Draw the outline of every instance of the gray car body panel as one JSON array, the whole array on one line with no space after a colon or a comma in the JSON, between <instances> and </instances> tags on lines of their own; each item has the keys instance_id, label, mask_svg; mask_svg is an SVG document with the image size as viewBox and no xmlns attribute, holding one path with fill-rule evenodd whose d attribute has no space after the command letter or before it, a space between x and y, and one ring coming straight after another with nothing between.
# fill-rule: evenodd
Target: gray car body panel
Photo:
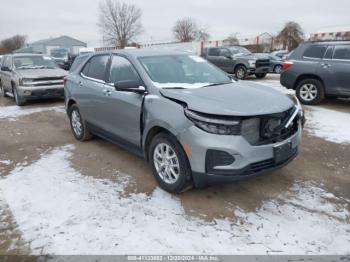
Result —
<instances>
[{"instance_id":1,"label":"gray car body panel","mask_svg":"<svg viewBox=\"0 0 350 262\"><path fill-rule=\"evenodd\" d=\"M205 161L206 151L210 148L223 150L235 156L238 160L228 168L239 169L254 162L272 158L274 147L280 144L291 142L294 148L298 147L301 137L301 127L294 135L279 143L259 146L252 146L241 136L230 136L210 134L198 128L185 116L184 111L186 106L190 109L204 113L209 113L214 115L239 116L247 116L278 113L294 106L291 99L276 90L242 82L235 82L231 84L193 89L162 89L155 86L139 61L137 57L165 55L188 54L183 52L143 50L123 50L110 53L99 53L107 55L119 55L127 58L135 67L147 90L145 94L128 93L128 100L125 93L113 102L117 103L122 96L126 103L133 103L135 107L140 109L118 114L115 110L121 110L122 104L119 109L105 104L111 102L95 103L99 95L94 95L89 98L86 89L87 85L82 87L78 83L91 80L83 78L80 73L85 63L77 67L67 78L66 95L66 106L67 112L71 103L76 103L81 110L82 117L89 122L91 120L90 113L81 106L85 98L91 104L91 108L96 110L96 106L105 107L110 111L100 116L102 122L114 122L114 126L107 126L101 123L96 123L102 129L108 129L108 134L101 131L97 134L119 144L116 140L118 136L133 147L139 148L142 154L147 158L147 138L153 128L162 128L176 137L181 145L187 144L191 148L192 156L187 156L193 173L200 174L205 173ZM102 93L105 83L99 82L100 88L97 92ZM110 86L114 96L124 92L117 91ZM131 128L126 128L130 119L134 121ZM113 133L117 134L114 139L107 135ZM108 120L112 114L117 114L112 119ZM123 133L115 129L124 129Z\"/></svg>"},{"instance_id":2,"label":"gray car body panel","mask_svg":"<svg viewBox=\"0 0 350 262\"><path fill-rule=\"evenodd\" d=\"M278 112L284 111L292 107L293 103L290 98L279 92L270 88L261 88L261 85L239 81L231 84L193 89L163 89L160 91L164 96L185 102L191 110L209 114L220 115L247 116L272 114ZM246 101L243 104L242 101Z\"/></svg>"}]
</instances>

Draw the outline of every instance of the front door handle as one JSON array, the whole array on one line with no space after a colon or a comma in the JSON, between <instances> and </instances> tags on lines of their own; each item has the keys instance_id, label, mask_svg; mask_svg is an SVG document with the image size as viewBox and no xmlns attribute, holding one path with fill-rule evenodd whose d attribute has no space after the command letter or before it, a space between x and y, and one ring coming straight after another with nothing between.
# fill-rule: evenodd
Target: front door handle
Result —
<instances>
[{"instance_id":1,"label":"front door handle","mask_svg":"<svg viewBox=\"0 0 350 262\"><path fill-rule=\"evenodd\" d=\"M331 67L331 64L325 63L321 63L321 65L324 69L325 68Z\"/></svg>"},{"instance_id":2,"label":"front door handle","mask_svg":"<svg viewBox=\"0 0 350 262\"><path fill-rule=\"evenodd\" d=\"M111 96L112 92L110 90L106 89L103 90L104 95L109 96Z\"/></svg>"}]
</instances>

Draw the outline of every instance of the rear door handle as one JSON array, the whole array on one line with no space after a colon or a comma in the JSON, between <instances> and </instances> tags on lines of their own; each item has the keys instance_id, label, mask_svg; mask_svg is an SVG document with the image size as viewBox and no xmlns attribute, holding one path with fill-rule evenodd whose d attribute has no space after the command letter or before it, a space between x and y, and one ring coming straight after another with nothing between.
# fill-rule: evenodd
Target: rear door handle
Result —
<instances>
[{"instance_id":1,"label":"rear door handle","mask_svg":"<svg viewBox=\"0 0 350 262\"><path fill-rule=\"evenodd\" d=\"M80 82L78 83L79 87L82 87L84 85L82 84L84 83Z\"/></svg>"}]
</instances>

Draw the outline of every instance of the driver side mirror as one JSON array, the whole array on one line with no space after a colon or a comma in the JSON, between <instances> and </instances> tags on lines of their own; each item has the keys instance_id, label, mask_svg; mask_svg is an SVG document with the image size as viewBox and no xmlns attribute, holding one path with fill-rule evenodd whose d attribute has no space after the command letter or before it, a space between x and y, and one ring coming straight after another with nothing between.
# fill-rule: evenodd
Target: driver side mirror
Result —
<instances>
[{"instance_id":1,"label":"driver side mirror","mask_svg":"<svg viewBox=\"0 0 350 262\"><path fill-rule=\"evenodd\" d=\"M141 94L146 92L146 90L145 88L140 81L132 80L125 80L123 81L119 81L115 83L114 82L114 86L117 91L132 92Z\"/></svg>"},{"instance_id":2,"label":"driver side mirror","mask_svg":"<svg viewBox=\"0 0 350 262\"><path fill-rule=\"evenodd\" d=\"M11 69L10 68L6 66L2 66L1 69L1 71L4 71L11 72Z\"/></svg>"}]
</instances>

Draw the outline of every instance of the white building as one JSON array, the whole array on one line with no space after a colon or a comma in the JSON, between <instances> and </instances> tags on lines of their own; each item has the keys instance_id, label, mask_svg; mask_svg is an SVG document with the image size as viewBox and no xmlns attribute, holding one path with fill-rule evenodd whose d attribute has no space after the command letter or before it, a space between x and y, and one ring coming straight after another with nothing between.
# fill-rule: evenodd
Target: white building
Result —
<instances>
[{"instance_id":1,"label":"white building","mask_svg":"<svg viewBox=\"0 0 350 262\"><path fill-rule=\"evenodd\" d=\"M322 28L312 33L311 32L310 39L313 40L350 40L350 25L348 26L338 26Z\"/></svg>"}]
</instances>

